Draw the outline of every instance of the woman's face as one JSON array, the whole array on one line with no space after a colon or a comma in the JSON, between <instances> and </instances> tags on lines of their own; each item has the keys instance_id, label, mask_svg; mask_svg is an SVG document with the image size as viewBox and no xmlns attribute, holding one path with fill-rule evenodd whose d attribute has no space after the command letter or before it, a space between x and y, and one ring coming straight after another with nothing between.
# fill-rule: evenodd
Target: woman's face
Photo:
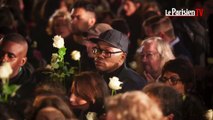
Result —
<instances>
[{"instance_id":1,"label":"woman's face","mask_svg":"<svg viewBox=\"0 0 213 120\"><path fill-rule=\"evenodd\" d=\"M163 82L167 85L172 87L178 91L179 93L183 95L184 94L186 93L184 92L185 90L184 84L182 82L180 76L176 73L168 71L167 71L162 75L161 80Z\"/></svg>"},{"instance_id":2,"label":"woman's face","mask_svg":"<svg viewBox=\"0 0 213 120\"><path fill-rule=\"evenodd\" d=\"M136 5L130 0L126 0L124 4L124 9L126 16L130 16L135 13L135 12L137 9Z\"/></svg>"},{"instance_id":3,"label":"woman's face","mask_svg":"<svg viewBox=\"0 0 213 120\"><path fill-rule=\"evenodd\" d=\"M69 22L68 24L68 20L67 22L63 17L59 17L55 19L53 27L55 34L60 35L64 38L70 35L71 33L71 26Z\"/></svg>"},{"instance_id":4,"label":"woman's face","mask_svg":"<svg viewBox=\"0 0 213 120\"><path fill-rule=\"evenodd\" d=\"M76 107L79 106L87 104L88 102L82 98L77 96L73 93L72 93L70 97L70 101L71 105L75 107L76 105Z\"/></svg>"}]
</instances>

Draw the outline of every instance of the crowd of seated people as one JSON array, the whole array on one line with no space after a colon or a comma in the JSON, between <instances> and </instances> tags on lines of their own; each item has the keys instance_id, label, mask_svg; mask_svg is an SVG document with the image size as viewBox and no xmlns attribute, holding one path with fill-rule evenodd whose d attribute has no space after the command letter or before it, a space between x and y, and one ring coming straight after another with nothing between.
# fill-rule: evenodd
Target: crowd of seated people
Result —
<instances>
[{"instance_id":1,"label":"crowd of seated people","mask_svg":"<svg viewBox=\"0 0 213 120\"><path fill-rule=\"evenodd\" d=\"M100 0L14 0L0 0L0 112L0 119L5 120L11 119L20 120L52 120L56 119L65 120L212 120L213 112L213 86L212 75L213 71L211 62L212 52L212 25L210 21L212 17L212 5L211 0L201 1L197 0L181 1L176 0L172 2L157 0L116 0L112 1ZM166 16L164 10L172 10L171 5L177 9L189 9L194 10L201 5L204 11L204 15L199 17L174 17ZM63 46L56 48L53 38L56 36L63 38ZM73 51L79 51L79 59L73 59ZM4 67L5 63L9 63L11 70ZM51 63L55 60L56 64Z\"/></svg>"}]
</instances>

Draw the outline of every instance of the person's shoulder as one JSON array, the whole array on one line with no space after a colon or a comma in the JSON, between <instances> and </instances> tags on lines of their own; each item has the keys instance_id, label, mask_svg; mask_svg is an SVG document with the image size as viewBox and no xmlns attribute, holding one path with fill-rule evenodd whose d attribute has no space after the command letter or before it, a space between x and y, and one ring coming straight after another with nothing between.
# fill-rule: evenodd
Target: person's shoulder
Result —
<instances>
[{"instance_id":1,"label":"person's shoulder","mask_svg":"<svg viewBox=\"0 0 213 120\"><path fill-rule=\"evenodd\" d=\"M132 81L133 82L145 85L146 83L146 82L145 78L141 76L136 72L130 68L126 68L128 67L124 68L124 71L123 69L122 74L124 77L125 78Z\"/></svg>"}]
</instances>

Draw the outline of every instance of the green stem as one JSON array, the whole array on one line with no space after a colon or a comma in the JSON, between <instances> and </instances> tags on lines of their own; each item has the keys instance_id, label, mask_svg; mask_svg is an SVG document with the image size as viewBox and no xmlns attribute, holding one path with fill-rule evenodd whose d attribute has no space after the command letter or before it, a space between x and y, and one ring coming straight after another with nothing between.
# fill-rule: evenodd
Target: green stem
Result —
<instances>
[{"instance_id":1,"label":"green stem","mask_svg":"<svg viewBox=\"0 0 213 120\"><path fill-rule=\"evenodd\" d=\"M111 96L116 95L116 90L112 90L111 95L113 95Z\"/></svg>"},{"instance_id":2,"label":"green stem","mask_svg":"<svg viewBox=\"0 0 213 120\"><path fill-rule=\"evenodd\" d=\"M7 93L4 97L4 102L7 102L8 98L8 94Z\"/></svg>"}]
</instances>

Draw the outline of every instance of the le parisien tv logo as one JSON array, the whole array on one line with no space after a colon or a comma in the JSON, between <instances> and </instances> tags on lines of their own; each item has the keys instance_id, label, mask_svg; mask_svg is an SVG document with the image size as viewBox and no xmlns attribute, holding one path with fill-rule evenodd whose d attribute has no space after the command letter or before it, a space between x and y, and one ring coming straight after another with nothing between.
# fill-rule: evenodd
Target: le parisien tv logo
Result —
<instances>
[{"instance_id":1,"label":"le parisien tv logo","mask_svg":"<svg viewBox=\"0 0 213 120\"><path fill-rule=\"evenodd\" d=\"M165 16L169 16L180 17L202 17L204 12L203 8L197 8L193 10L187 9L179 9L173 8L170 10L165 10Z\"/></svg>"}]
</instances>

